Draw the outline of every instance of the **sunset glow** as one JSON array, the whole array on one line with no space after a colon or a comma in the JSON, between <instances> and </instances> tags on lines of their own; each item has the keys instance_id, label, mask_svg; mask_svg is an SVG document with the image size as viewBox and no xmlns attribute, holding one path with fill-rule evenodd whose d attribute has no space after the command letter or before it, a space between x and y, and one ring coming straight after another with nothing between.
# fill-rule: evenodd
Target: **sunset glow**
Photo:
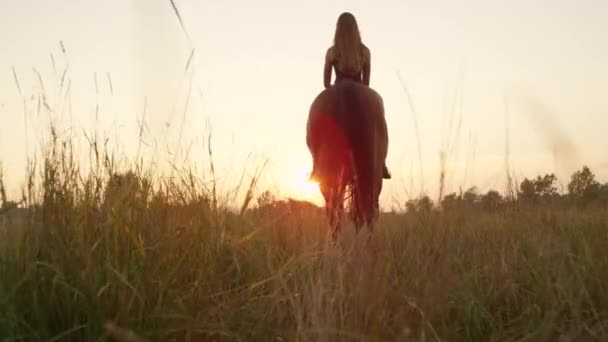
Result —
<instances>
[{"instance_id":1,"label":"sunset glow","mask_svg":"<svg viewBox=\"0 0 608 342\"><path fill-rule=\"evenodd\" d=\"M322 196L319 189L318 183L309 180L310 170L300 168L300 169L292 173L287 178L284 185L287 192L287 196L295 199L309 201L318 205L322 204Z\"/></svg>"},{"instance_id":2,"label":"sunset glow","mask_svg":"<svg viewBox=\"0 0 608 342\"><path fill-rule=\"evenodd\" d=\"M318 194L319 190L318 183L304 179L300 181L299 187L299 191L300 191L303 197L308 198L312 197Z\"/></svg>"},{"instance_id":3,"label":"sunset glow","mask_svg":"<svg viewBox=\"0 0 608 342\"><path fill-rule=\"evenodd\" d=\"M459 2L349 1L314 1L298 3L269 0L263 6L253 2L177 1L182 17L178 21L169 2L136 0L95 2L22 0L0 7L0 21L8 28L0 31L0 40L6 48L0 56L0 153L9 198L19 198L23 171L52 119L60 131L73 132L83 152L89 145L82 132L90 136L97 132L128 159L138 155L168 170L175 160L187 160L188 165L208 165L206 141L212 142L214 167L222 177L222 192L230 191L239 185L241 171L250 166L250 157L272 160L257 187L279 195L322 202L317 186L307 181L311 158L304 139L308 108L323 86L323 64L326 51L332 43L337 16L346 10L357 17L363 39L372 54L371 85L383 98L389 135L389 151L386 162L394 178L383 187L380 202L386 208L424 191L436 198L440 188L437 180L441 171L446 171L445 193L476 185L482 191L505 187L505 150L509 150L509 169L518 176L552 173L565 180L586 162L603 182L608 176L604 139L608 106L603 85L608 77L606 38L607 1L591 1L582 6L575 0L557 3L546 0L513 2L468 0ZM446 161L439 160L441 150L446 150Z\"/></svg>"}]
</instances>

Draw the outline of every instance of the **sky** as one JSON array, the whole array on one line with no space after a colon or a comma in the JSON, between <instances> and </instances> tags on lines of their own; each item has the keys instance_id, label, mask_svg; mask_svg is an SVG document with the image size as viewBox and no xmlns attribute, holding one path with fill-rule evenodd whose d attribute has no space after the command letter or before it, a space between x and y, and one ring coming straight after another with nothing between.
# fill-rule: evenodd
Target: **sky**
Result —
<instances>
[{"instance_id":1,"label":"sky","mask_svg":"<svg viewBox=\"0 0 608 342\"><path fill-rule=\"evenodd\" d=\"M394 177L385 183L380 203L386 208L401 205L409 198L424 192L436 199L441 168L445 169L447 192L476 185L483 191L491 188L505 190L506 163L517 180L554 171L565 186L571 173L585 164L591 167L601 181L608 181L608 159L605 132L608 127L608 98L605 94L608 70L608 1L541 0L377 1L305 0L209 1L175 0L184 24L183 30L168 0L116 0L94 1L70 0L0 0L0 160L14 195L23 181L26 157L42 144L50 119L61 128L59 133L72 136L86 152L84 133L110 139L116 149L128 156L149 156L161 169L176 161L193 164L203 178L209 177L207 143L210 133L216 176L226 190L236 187L242 175L250 176L265 164L257 190L321 202L320 193L304 181L312 163L305 142L305 126L310 103L321 90L325 50L331 45L338 15L347 10L357 17L363 41L372 52L371 85L384 99L390 142L387 163ZM48 107L35 102L43 92ZM146 123L140 140L138 121Z\"/></svg>"}]
</instances>

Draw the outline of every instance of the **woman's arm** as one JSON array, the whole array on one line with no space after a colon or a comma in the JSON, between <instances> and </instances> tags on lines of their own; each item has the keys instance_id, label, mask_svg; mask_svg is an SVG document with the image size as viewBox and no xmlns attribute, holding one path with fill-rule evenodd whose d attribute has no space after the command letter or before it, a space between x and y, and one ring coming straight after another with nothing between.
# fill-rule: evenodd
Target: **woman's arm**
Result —
<instances>
[{"instance_id":1,"label":"woman's arm","mask_svg":"<svg viewBox=\"0 0 608 342\"><path fill-rule=\"evenodd\" d=\"M331 77L333 61L333 52L332 48L329 48L326 53L324 66L324 70L323 79L324 87L326 88L330 87L331 83Z\"/></svg>"},{"instance_id":2,"label":"woman's arm","mask_svg":"<svg viewBox=\"0 0 608 342\"><path fill-rule=\"evenodd\" d=\"M369 86L370 82L371 64L371 55L370 50L366 47L364 50L364 55L365 57L363 65L363 74L362 78L363 82L366 86Z\"/></svg>"}]
</instances>

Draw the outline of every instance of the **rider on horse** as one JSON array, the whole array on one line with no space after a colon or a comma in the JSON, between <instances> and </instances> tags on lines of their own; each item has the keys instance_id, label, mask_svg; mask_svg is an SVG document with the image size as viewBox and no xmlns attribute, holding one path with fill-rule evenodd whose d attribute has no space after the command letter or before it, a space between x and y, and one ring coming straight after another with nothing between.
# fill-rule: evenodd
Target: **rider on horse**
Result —
<instances>
[{"instance_id":1,"label":"rider on horse","mask_svg":"<svg viewBox=\"0 0 608 342\"><path fill-rule=\"evenodd\" d=\"M335 82L339 82L343 80L350 80L361 83L369 87L370 79L370 70L371 54L369 48L362 43L357 23L353 14L344 11L339 17L337 22L334 40L334 45L327 50L324 67L324 85L327 90L331 85L332 66L336 75ZM383 166L383 179L390 179L391 175L386 165ZM313 160L313 171L311 175L313 180L316 175L316 171Z\"/></svg>"}]
</instances>

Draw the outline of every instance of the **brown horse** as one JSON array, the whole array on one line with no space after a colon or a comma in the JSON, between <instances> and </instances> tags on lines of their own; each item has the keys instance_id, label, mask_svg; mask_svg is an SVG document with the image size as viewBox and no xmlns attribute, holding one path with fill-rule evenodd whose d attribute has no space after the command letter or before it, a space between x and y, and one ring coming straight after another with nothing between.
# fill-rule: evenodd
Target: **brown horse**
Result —
<instances>
[{"instance_id":1,"label":"brown horse","mask_svg":"<svg viewBox=\"0 0 608 342\"><path fill-rule=\"evenodd\" d=\"M382 189L383 177L383 168L388 149L388 135L382 98L377 92L365 85L352 81L345 80L337 83L321 92L312 103L308 117L306 138L308 147L313 159L313 173L311 177L317 181L326 203L326 210L332 230L332 237L335 241L341 226L345 198L350 194L350 212L357 231L366 224L371 235L379 210L378 199Z\"/></svg>"}]
</instances>

